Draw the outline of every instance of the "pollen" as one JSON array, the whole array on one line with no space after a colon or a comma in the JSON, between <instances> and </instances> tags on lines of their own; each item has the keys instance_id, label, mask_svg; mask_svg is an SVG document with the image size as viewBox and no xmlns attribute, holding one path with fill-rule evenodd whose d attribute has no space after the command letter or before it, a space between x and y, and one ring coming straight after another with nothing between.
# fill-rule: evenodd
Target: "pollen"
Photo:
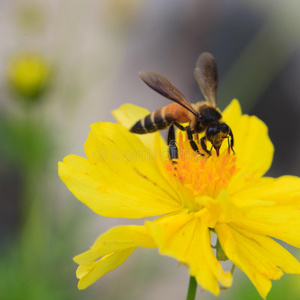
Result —
<instances>
[{"instance_id":1,"label":"pollen","mask_svg":"<svg viewBox=\"0 0 300 300\"><path fill-rule=\"evenodd\" d=\"M191 149L188 139L180 132L177 145L179 157L175 162L169 161L166 162L166 168L167 170L176 182L192 192L193 196L207 196L216 199L221 190L226 188L232 177L237 172L236 163L236 156L231 153L228 153L226 145L223 146L219 156L213 151L210 157L200 155ZM198 145L200 150L202 148Z\"/></svg>"}]
</instances>

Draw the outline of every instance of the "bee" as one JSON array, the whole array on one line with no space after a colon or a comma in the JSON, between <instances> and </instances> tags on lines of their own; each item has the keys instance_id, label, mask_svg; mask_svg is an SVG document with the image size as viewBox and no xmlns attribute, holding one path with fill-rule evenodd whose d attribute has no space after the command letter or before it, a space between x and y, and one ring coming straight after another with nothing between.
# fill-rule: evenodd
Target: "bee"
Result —
<instances>
[{"instance_id":1,"label":"bee","mask_svg":"<svg viewBox=\"0 0 300 300\"><path fill-rule=\"evenodd\" d=\"M151 88L163 96L175 102L159 109L153 112L135 123L130 130L132 133L143 134L149 133L165 129L169 127L168 138L169 152L172 160L178 158L178 150L175 142L175 131L174 126L187 133L188 139L193 150L204 157L204 154L200 152L198 145L210 156L214 147L218 157L220 148L224 139L228 139L228 153L230 153L230 148L234 152L233 148L234 144L234 139L233 134L229 126L221 120L222 116L217 108L216 101L216 95L218 79L216 60L212 54L205 52L198 57L194 71L194 76L206 101L201 101L195 104L193 104L164 76L154 72L146 71L139 72L139 77ZM206 134L198 141L198 134L203 132ZM208 151L206 143L208 141L212 144L211 148ZM182 126L185 122L190 124L186 127Z\"/></svg>"}]
</instances>

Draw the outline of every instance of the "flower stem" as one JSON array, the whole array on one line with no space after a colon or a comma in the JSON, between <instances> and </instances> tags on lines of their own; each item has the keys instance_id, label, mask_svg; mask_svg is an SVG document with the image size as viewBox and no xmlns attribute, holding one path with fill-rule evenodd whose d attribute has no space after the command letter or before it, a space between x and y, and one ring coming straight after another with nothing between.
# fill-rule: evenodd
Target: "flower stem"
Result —
<instances>
[{"instance_id":1,"label":"flower stem","mask_svg":"<svg viewBox=\"0 0 300 300\"><path fill-rule=\"evenodd\" d=\"M236 266L233 264L230 272L231 272L232 276L234 272Z\"/></svg>"},{"instance_id":2,"label":"flower stem","mask_svg":"<svg viewBox=\"0 0 300 300\"><path fill-rule=\"evenodd\" d=\"M195 298L197 286L197 283L195 277L191 276L190 278L188 292L186 300L194 300Z\"/></svg>"}]
</instances>

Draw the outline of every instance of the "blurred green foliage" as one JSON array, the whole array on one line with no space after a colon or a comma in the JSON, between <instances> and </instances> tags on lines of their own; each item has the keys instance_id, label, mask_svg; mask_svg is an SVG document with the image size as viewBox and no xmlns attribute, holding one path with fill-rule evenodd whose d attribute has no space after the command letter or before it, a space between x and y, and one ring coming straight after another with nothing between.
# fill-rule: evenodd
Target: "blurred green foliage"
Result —
<instances>
[{"instance_id":1,"label":"blurred green foliage","mask_svg":"<svg viewBox=\"0 0 300 300\"><path fill-rule=\"evenodd\" d=\"M3 160L1 164L1 182L5 177L5 170L12 172L12 182L6 183L19 191L14 202L10 203L9 195L5 195L1 202L3 219L7 217L4 212L18 211L18 213L7 216L12 218L8 226L4 223L1 232L0 267L0 291L1 299L9 300L28 299L76 299L76 288L68 274L74 273L75 265L71 271L68 267L73 266L70 255L74 246L74 239L69 235L70 223L74 229L74 218L66 217L64 221L58 221L55 216L56 212L52 197L54 193L47 193L49 177L52 168L49 164L57 146L52 130L46 126L47 121L39 115L33 113L35 108L47 93L50 79L50 67L40 56L26 53L15 57L9 64L8 73L11 94L10 99L15 99L21 113L17 114L6 112L0 116L0 153ZM20 180L13 180L16 176ZM12 209L6 209L13 205Z\"/></svg>"},{"instance_id":2,"label":"blurred green foliage","mask_svg":"<svg viewBox=\"0 0 300 300\"><path fill-rule=\"evenodd\" d=\"M0 121L0 150L2 154L10 163L26 172L28 170L41 168L44 165L52 150L53 142L48 139L52 135L47 132L48 131L33 120L28 120L12 118L2 118Z\"/></svg>"}]
</instances>

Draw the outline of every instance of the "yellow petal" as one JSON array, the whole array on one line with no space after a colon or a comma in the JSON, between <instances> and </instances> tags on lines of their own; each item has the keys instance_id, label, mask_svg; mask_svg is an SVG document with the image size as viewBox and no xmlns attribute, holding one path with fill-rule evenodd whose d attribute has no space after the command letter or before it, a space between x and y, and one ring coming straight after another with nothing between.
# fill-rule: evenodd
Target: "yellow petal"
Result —
<instances>
[{"instance_id":1,"label":"yellow petal","mask_svg":"<svg viewBox=\"0 0 300 300\"><path fill-rule=\"evenodd\" d=\"M252 265L253 261L251 252L245 253L245 249L236 243L236 237L232 235L232 231L227 224L221 223L223 224L218 224L215 228L218 238L225 253L228 258L240 269L246 274L254 285L261 296L261 297L265 299L268 293L271 288L272 284L270 280L256 269L257 262L254 261L254 265Z\"/></svg>"},{"instance_id":2,"label":"yellow petal","mask_svg":"<svg viewBox=\"0 0 300 300\"><path fill-rule=\"evenodd\" d=\"M124 104L119 107L119 108L112 111L113 116L114 116L118 123L122 124L123 126L127 128L131 128L137 121L146 116L150 113L147 109L131 104Z\"/></svg>"},{"instance_id":3,"label":"yellow petal","mask_svg":"<svg viewBox=\"0 0 300 300\"><path fill-rule=\"evenodd\" d=\"M222 114L223 118L223 121L229 125L231 129L232 128L238 128L240 117L241 119L242 113L241 107L237 99L233 99L230 104L226 107Z\"/></svg>"},{"instance_id":4,"label":"yellow petal","mask_svg":"<svg viewBox=\"0 0 300 300\"><path fill-rule=\"evenodd\" d=\"M92 284L104 275L113 270L122 264L130 255L136 248L131 248L124 250L107 255L103 257L98 261L94 262L91 266L79 266L76 272L76 275L79 280L78 287L81 290L86 288Z\"/></svg>"},{"instance_id":5,"label":"yellow petal","mask_svg":"<svg viewBox=\"0 0 300 300\"><path fill-rule=\"evenodd\" d=\"M121 265L138 246L149 248L155 248L156 246L153 240L149 234L148 229L144 226L137 226L134 225L130 226L119 226L111 229L99 237L91 248L91 249L75 257L74 256L74 261L80 265L77 270L76 275L80 280L78 286L79 289L83 289L87 287L104 275Z\"/></svg>"},{"instance_id":6,"label":"yellow petal","mask_svg":"<svg viewBox=\"0 0 300 300\"><path fill-rule=\"evenodd\" d=\"M219 295L219 289L218 280L223 286L230 287L232 280L230 272L224 272L221 265L217 260L211 248L209 231L206 218L196 217L194 213L183 213L170 216L165 216L154 222L147 222L146 224L149 228L161 254L168 255L188 265L190 273L204 289L211 291L215 295Z\"/></svg>"},{"instance_id":7,"label":"yellow petal","mask_svg":"<svg viewBox=\"0 0 300 300\"><path fill-rule=\"evenodd\" d=\"M259 254L264 256L264 260L269 262L279 267L286 273L296 274L300 274L300 264L294 256L292 255L283 247L271 238L266 236L256 234L232 224L229 226L241 236L243 236L246 243L252 243L253 248L257 250Z\"/></svg>"},{"instance_id":8,"label":"yellow petal","mask_svg":"<svg viewBox=\"0 0 300 300\"><path fill-rule=\"evenodd\" d=\"M296 207L291 205L286 206L280 205L282 206L276 206L256 207L250 210L248 214L243 218L234 220L234 224L249 231L254 232L260 234L267 235L279 239L287 243L296 247L300 247L300 206Z\"/></svg>"},{"instance_id":9,"label":"yellow petal","mask_svg":"<svg viewBox=\"0 0 300 300\"><path fill-rule=\"evenodd\" d=\"M140 246L147 248L155 248L156 246L152 238L149 233L148 229L144 226L131 225L129 226L119 226L112 228L105 233L98 237L98 238L93 245L89 250L81 254L74 257L74 261L79 264L87 266L92 264L96 260L101 257L116 251L124 250L128 248L132 248Z\"/></svg>"},{"instance_id":10,"label":"yellow petal","mask_svg":"<svg viewBox=\"0 0 300 300\"><path fill-rule=\"evenodd\" d=\"M240 113L240 108L236 100L233 100L231 104L224 110L224 120L232 129L234 137L234 147L237 157L237 172L228 187L229 194L235 193L243 189L266 173L271 165L274 149L268 135L268 128L261 120L254 116L242 115Z\"/></svg>"},{"instance_id":11,"label":"yellow petal","mask_svg":"<svg viewBox=\"0 0 300 300\"><path fill-rule=\"evenodd\" d=\"M248 188L240 191L233 196L238 197L244 199L258 199L267 201L271 201L275 204L280 205L286 205L290 204L299 205L300 203L300 178L293 176L284 176L277 178L273 178L265 177L258 180Z\"/></svg>"},{"instance_id":12,"label":"yellow petal","mask_svg":"<svg viewBox=\"0 0 300 300\"><path fill-rule=\"evenodd\" d=\"M136 106L132 104L123 104L125 105L121 105L118 109L112 111L113 116L114 116L118 123L122 124L124 126L128 129L130 129L135 123L149 114L151 113L146 109ZM160 132L156 132L154 133L140 134L136 134L138 137L150 151L154 151L154 142L157 137L159 137L161 144L165 144L164 140L159 133Z\"/></svg>"},{"instance_id":13,"label":"yellow petal","mask_svg":"<svg viewBox=\"0 0 300 300\"><path fill-rule=\"evenodd\" d=\"M177 210L181 207L181 197L174 188L166 173L163 174L156 161L151 159L148 151L139 139L134 135L130 133L121 125L109 123L98 123L92 125L92 130L85 145L85 150L89 159L85 159L74 155L67 156L59 166L59 174L62 180L76 197L97 213L104 216L114 217L135 218L158 215ZM139 158L141 154L149 154L148 158L143 159Z\"/></svg>"},{"instance_id":14,"label":"yellow petal","mask_svg":"<svg viewBox=\"0 0 300 300\"><path fill-rule=\"evenodd\" d=\"M246 207L248 211L246 215L241 218L237 217L234 221L235 224L252 232L270 236L281 240L296 247L300 247L300 178L289 176L284 176L277 179L269 178L262 178L249 188L236 194L234 202L238 205Z\"/></svg>"},{"instance_id":15,"label":"yellow petal","mask_svg":"<svg viewBox=\"0 0 300 300\"><path fill-rule=\"evenodd\" d=\"M251 233L246 230L242 230L233 225L218 224L215 228L220 242L224 251L229 259L247 275L263 298L265 298L269 291L272 285L270 279L279 279L282 275L281 269L289 273L300 273L300 264L292 255L272 239L268 237Z\"/></svg>"},{"instance_id":16,"label":"yellow petal","mask_svg":"<svg viewBox=\"0 0 300 300\"><path fill-rule=\"evenodd\" d=\"M168 148L164 139L158 131L154 133L140 134L135 134L142 142L151 154L158 168L160 169L162 176L164 176L165 168L164 160L165 161L169 159ZM151 113L148 110L132 104L124 104L117 109L111 112L117 121L128 129L130 129L137 121Z\"/></svg>"},{"instance_id":17,"label":"yellow petal","mask_svg":"<svg viewBox=\"0 0 300 300\"><path fill-rule=\"evenodd\" d=\"M106 173L99 172L106 169L93 164L86 159L74 155L70 155L65 158L62 163L59 163L59 175L62 180L78 200L80 200L95 212L101 215L109 217L138 218L163 214L177 209L182 206L175 202L171 195L159 187L156 183L144 178L142 172L140 176L145 179L141 186L139 176L129 177L127 181L125 177L126 173L115 173L111 170ZM135 179L136 183L130 181ZM104 178L105 173L108 177Z\"/></svg>"},{"instance_id":18,"label":"yellow petal","mask_svg":"<svg viewBox=\"0 0 300 300\"><path fill-rule=\"evenodd\" d=\"M137 170L147 178L155 178L163 184L166 189L167 187L176 199L177 194L170 182L169 176L164 167L164 173L158 166L166 157L165 153L168 147L164 148L165 144L157 135L153 140L152 150L149 150L140 140L137 135L130 133L127 129L120 125L107 122L99 122L101 123L96 123L91 126L92 131L90 133L88 139L85 144L85 152L87 156L92 162L97 163L101 162L106 163L112 168L116 170L125 172L125 176L128 180L130 169Z\"/></svg>"}]
</instances>

